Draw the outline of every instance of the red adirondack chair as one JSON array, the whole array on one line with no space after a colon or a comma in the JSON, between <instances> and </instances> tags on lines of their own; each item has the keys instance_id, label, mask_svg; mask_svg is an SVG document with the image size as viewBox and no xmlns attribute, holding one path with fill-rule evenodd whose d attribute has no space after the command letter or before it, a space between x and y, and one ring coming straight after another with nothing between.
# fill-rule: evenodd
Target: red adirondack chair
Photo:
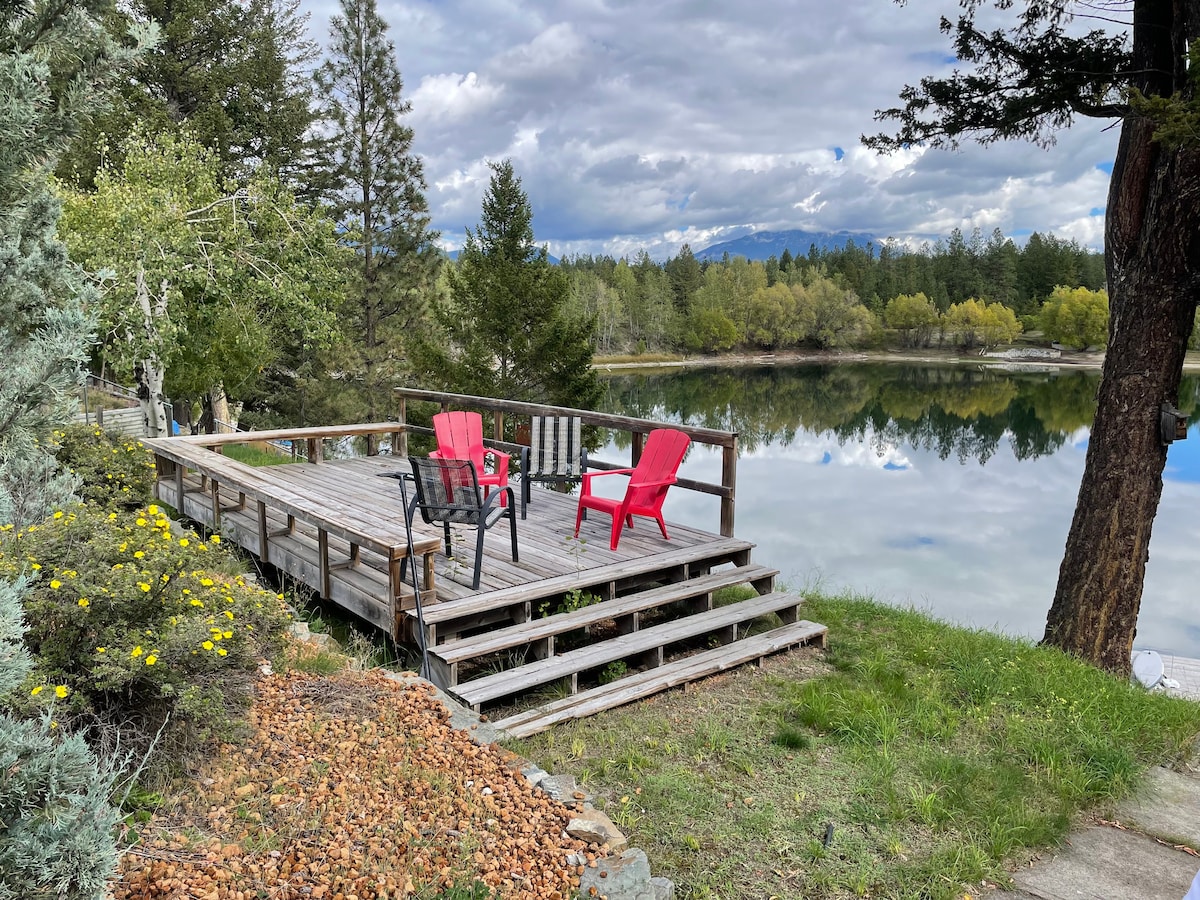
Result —
<instances>
[{"instance_id":1,"label":"red adirondack chair","mask_svg":"<svg viewBox=\"0 0 1200 900\"><path fill-rule=\"evenodd\" d=\"M485 498L490 492L492 486L504 488L508 485L508 455L486 447L483 442L482 418L479 413L463 411L452 411L433 415L433 423L438 449L428 455L433 459L449 459L470 460L475 466L478 483L484 490ZM485 461L489 456L492 461L492 472L485 471ZM506 506L507 494L501 492L501 506Z\"/></svg>"},{"instance_id":2,"label":"red adirondack chair","mask_svg":"<svg viewBox=\"0 0 1200 900\"><path fill-rule=\"evenodd\" d=\"M634 515L655 518L665 539L669 538L661 510L668 488L676 482L676 473L690 443L690 438L682 432L672 429L655 429L649 433L643 452L635 468L585 473L578 505L575 529L577 538L586 508L608 513L613 518L610 548L616 551L624 524L632 528ZM593 495L591 482L595 477L625 473L630 479L624 497L618 500Z\"/></svg>"}]
</instances>

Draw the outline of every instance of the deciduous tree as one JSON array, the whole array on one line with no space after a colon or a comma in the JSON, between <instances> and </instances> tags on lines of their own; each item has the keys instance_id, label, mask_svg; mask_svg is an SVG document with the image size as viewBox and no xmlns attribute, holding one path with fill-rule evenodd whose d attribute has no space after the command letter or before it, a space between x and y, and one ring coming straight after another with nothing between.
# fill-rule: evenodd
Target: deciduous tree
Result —
<instances>
[{"instance_id":1,"label":"deciduous tree","mask_svg":"<svg viewBox=\"0 0 1200 900\"><path fill-rule=\"evenodd\" d=\"M926 78L900 92L903 105L877 114L900 123L896 133L865 139L872 146L886 150L921 143L948 147L970 137L986 143L1011 137L1051 143L1055 131L1081 116L1120 120L1121 132L1110 183L1105 229L1105 249L1110 308L1109 342L1080 491L1043 640L1117 673L1128 673L1153 523L1161 494L1166 451L1158 430L1161 407L1177 402L1184 355L1200 296L1200 201L1200 143L1195 126L1200 117L1200 3L1141 0L1106 5L1104 27L1085 32L1072 27L1072 12L1094 13L1094 5L1060 0L1014 4L1008 0L965 0L957 22L942 21L942 30L953 37L954 55L965 67L944 78ZM986 31L975 19L984 6L991 6L1014 19L1010 27Z\"/></svg>"}]
</instances>

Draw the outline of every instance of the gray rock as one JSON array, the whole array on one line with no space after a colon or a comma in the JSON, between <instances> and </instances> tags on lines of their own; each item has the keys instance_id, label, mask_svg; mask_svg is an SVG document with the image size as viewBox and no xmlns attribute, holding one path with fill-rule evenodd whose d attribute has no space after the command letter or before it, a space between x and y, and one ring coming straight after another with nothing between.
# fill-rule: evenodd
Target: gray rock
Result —
<instances>
[{"instance_id":1,"label":"gray rock","mask_svg":"<svg viewBox=\"0 0 1200 900\"><path fill-rule=\"evenodd\" d=\"M654 896L655 900L674 900L675 894L675 885L671 880L660 876L655 876L650 879L651 885L654 891Z\"/></svg>"},{"instance_id":2,"label":"gray rock","mask_svg":"<svg viewBox=\"0 0 1200 900\"><path fill-rule=\"evenodd\" d=\"M611 853L619 853L628 847L628 841L606 814L589 806L584 808L570 820L566 830L570 836L588 843L607 844Z\"/></svg>"},{"instance_id":3,"label":"gray rock","mask_svg":"<svg viewBox=\"0 0 1200 900\"><path fill-rule=\"evenodd\" d=\"M520 770L532 787L539 787L544 779L548 778L550 774L533 763L528 763Z\"/></svg>"},{"instance_id":4,"label":"gray rock","mask_svg":"<svg viewBox=\"0 0 1200 900\"><path fill-rule=\"evenodd\" d=\"M642 850L630 849L618 855L598 860L596 868L587 868L581 877L579 892L582 897L594 896L591 892L595 888L595 896L605 897L609 900L659 900L660 896L652 882L648 860Z\"/></svg>"},{"instance_id":5,"label":"gray rock","mask_svg":"<svg viewBox=\"0 0 1200 900\"><path fill-rule=\"evenodd\" d=\"M579 799L574 796L578 789L576 779L570 775L556 775L543 778L538 786L553 799L560 802L569 803L574 802Z\"/></svg>"}]
</instances>

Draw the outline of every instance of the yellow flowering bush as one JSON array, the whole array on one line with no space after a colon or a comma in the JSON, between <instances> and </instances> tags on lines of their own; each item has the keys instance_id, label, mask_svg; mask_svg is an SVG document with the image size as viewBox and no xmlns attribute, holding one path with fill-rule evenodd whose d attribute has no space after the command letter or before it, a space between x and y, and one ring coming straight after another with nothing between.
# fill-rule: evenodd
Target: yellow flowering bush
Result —
<instances>
[{"instance_id":1,"label":"yellow flowering bush","mask_svg":"<svg viewBox=\"0 0 1200 900\"><path fill-rule=\"evenodd\" d=\"M153 454L138 440L88 425L73 425L54 433L55 455L60 465L70 470L82 480L78 493L82 499L110 510L135 510L150 501L155 471Z\"/></svg>"},{"instance_id":2,"label":"yellow flowering bush","mask_svg":"<svg viewBox=\"0 0 1200 900\"><path fill-rule=\"evenodd\" d=\"M249 583L215 538L206 539L171 522L159 506L151 505L126 513L85 506L72 507L22 531L0 525L0 578L11 579L22 573L31 580L25 603L26 643L36 663L24 694L31 706L54 700L58 717L75 714L81 724L135 724L145 739L153 736L164 721L177 733L207 738L236 719L236 709L248 700L252 676L260 661L276 654L288 616L280 596Z\"/></svg>"}]
</instances>

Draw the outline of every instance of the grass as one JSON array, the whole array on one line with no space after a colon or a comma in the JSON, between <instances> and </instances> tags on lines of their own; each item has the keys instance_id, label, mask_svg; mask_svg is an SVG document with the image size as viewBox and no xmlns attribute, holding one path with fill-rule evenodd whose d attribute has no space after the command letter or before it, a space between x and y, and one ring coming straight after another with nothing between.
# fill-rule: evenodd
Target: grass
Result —
<instances>
[{"instance_id":1,"label":"grass","mask_svg":"<svg viewBox=\"0 0 1200 900\"><path fill-rule=\"evenodd\" d=\"M593 364L597 366L610 365L617 365L633 363L645 364L660 363L668 363L681 361L685 358L677 354L653 352L638 354L618 354L594 357Z\"/></svg>"},{"instance_id":2,"label":"grass","mask_svg":"<svg viewBox=\"0 0 1200 900\"><path fill-rule=\"evenodd\" d=\"M745 669L710 680L700 689L674 692L527 739L515 748L547 769L580 777L660 871L677 882L682 898L836 897L955 898L984 881L1006 882L1004 863L1061 840L1078 816L1127 794L1147 767L1184 757L1200 729L1200 704L1143 691L1052 650L987 632L953 627L919 614L852 597L816 597L807 602L804 616L831 627L828 653L797 652L771 660L763 670Z\"/></svg>"},{"instance_id":3,"label":"grass","mask_svg":"<svg viewBox=\"0 0 1200 900\"><path fill-rule=\"evenodd\" d=\"M261 466L285 464L293 462L292 458L284 453L268 451L249 444L230 444L223 447L222 451L225 456L251 466Z\"/></svg>"}]
</instances>

